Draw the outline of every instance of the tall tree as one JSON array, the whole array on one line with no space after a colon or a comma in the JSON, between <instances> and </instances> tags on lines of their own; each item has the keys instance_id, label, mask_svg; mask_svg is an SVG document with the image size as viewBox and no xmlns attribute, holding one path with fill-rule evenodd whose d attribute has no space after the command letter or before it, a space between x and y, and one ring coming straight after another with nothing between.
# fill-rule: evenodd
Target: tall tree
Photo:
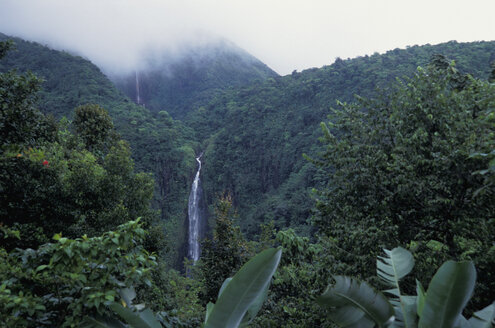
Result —
<instances>
[{"instance_id":1,"label":"tall tree","mask_svg":"<svg viewBox=\"0 0 495 328\"><path fill-rule=\"evenodd\" d=\"M204 286L204 292L202 296L202 301L206 304L209 302L214 302L218 296L218 292L225 279L231 277L241 266L247 259L248 255L248 246L246 241L242 235L239 228L234 225L233 220L236 214L232 204L231 196L228 195L218 200L216 210L215 227L213 233L213 237L204 241L202 245L202 252L200 262L200 273Z\"/></svg>"},{"instance_id":2,"label":"tall tree","mask_svg":"<svg viewBox=\"0 0 495 328\"><path fill-rule=\"evenodd\" d=\"M111 118L107 111L100 106L95 104L88 104L86 105L80 106L75 109L75 117L73 123L76 132L82 139L85 145L88 150L101 150L106 145L107 147L111 136L115 135L113 123Z\"/></svg>"}]
</instances>

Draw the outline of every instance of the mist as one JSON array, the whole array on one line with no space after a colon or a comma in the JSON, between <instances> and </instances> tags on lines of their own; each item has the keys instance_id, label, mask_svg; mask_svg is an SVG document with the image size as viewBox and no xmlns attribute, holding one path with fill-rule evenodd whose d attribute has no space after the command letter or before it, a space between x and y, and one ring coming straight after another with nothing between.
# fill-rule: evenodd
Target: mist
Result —
<instances>
[{"instance_id":1,"label":"mist","mask_svg":"<svg viewBox=\"0 0 495 328\"><path fill-rule=\"evenodd\" d=\"M491 0L455 1L352 0L342 1L309 0L305 1L260 0L240 1L216 0L195 1L121 0L0 0L0 32L45 44L55 49L64 50L86 57L107 72L121 72L139 69L143 64L144 55L149 52L165 52L179 56L187 47L201 45L223 38L230 40L262 61L280 74L287 74L294 70L300 70L332 63L336 57L347 58L418 44L434 44L452 40L465 41L494 40L495 36L492 15L495 10L495 2Z\"/></svg>"}]
</instances>

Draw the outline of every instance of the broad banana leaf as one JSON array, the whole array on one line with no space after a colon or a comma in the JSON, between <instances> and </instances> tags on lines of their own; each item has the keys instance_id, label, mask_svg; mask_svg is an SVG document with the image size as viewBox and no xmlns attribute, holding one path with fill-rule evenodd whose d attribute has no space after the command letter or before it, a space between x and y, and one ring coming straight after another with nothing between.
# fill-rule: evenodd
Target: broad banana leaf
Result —
<instances>
[{"instance_id":1,"label":"broad banana leaf","mask_svg":"<svg viewBox=\"0 0 495 328\"><path fill-rule=\"evenodd\" d=\"M427 291L424 305L418 325L419 328L450 328L455 326L458 321L463 309L472 295L476 279L476 272L472 262L461 262L447 261L441 266L432 279Z\"/></svg>"},{"instance_id":2,"label":"broad banana leaf","mask_svg":"<svg viewBox=\"0 0 495 328\"><path fill-rule=\"evenodd\" d=\"M377 292L366 283L358 281L352 278L343 276L335 276L336 284L328 286L326 290L317 300L320 305L330 307L330 316L334 322L343 327L356 327L361 325L366 327L365 322L369 322L370 320L380 327L385 327L394 321L394 310L392 306L381 292Z\"/></svg>"},{"instance_id":3,"label":"broad banana leaf","mask_svg":"<svg viewBox=\"0 0 495 328\"><path fill-rule=\"evenodd\" d=\"M244 265L241 268L221 292L218 300L209 314L205 324L205 328L237 328L241 323L247 311L261 294L262 296L279 264L281 255L281 248L278 249L268 249L257 255Z\"/></svg>"},{"instance_id":4,"label":"broad banana leaf","mask_svg":"<svg viewBox=\"0 0 495 328\"><path fill-rule=\"evenodd\" d=\"M125 325L121 322L113 318L97 316L98 317L92 318L94 317L85 317L82 323L81 322L80 328L126 328L126 325Z\"/></svg>"},{"instance_id":5,"label":"broad banana leaf","mask_svg":"<svg viewBox=\"0 0 495 328\"><path fill-rule=\"evenodd\" d=\"M396 319L395 320L390 327L393 328L402 327L413 328L417 328L417 296L410 296L400 295L400 301L391 301L391 303L394 307Z\"/></svg>"},{"instance_id":6,"label":"broad banana leaf","mask_svg":"<svg viewBox=\"0 0 495 328\"><path fill-rule=\"evenodd\" d=\"M255 300L248 309L241 322L239 327L246 327L255 317L261 308L268 295L269 288L270 284L268 284L265 289ZM225 288L230 282L233 278L227 278L222 285L220 289L218 296L219 298ZM210 314L214 306L214 304L210 302L207 306L207 312L205 322L207 321Z\"/></svg>"},{"instance_id":7,"label":"broad banana leaf","mask_svg":"<svg viewBox=\"0 0 495 328\"><path fill-rule=\"evenodd\" d=\"M416 280L416 284L417 302L417 312L419 319L422 315L426 297L426 293L420 281Z\"/></svg>"},{"instance_id":8,"label":"broad banana leaf","mask_svg":"<svg viewBox=\"0 0 495 328\"><path fill-rule=\"evenodd\" d=\"M163 328L159 322L155 317L153 313L149 308L141 312L135 312L128 308L126 308L119 304L114 302L108 306L123 319L127 323L132 327L138 328Z\"/></svg>"},{"instance_id":9,"label":"broad banana leaf","mask_svg":"<svg viewBox=\"0 0 495 328\"><path fill-rule=\"evenodd\" d=\"M490 328L492 327L492 323L495 318L495 303L493 303L481 310L474 313L472 317L468 320L469 323L472 328Z\"/></svg>"},{"instance_id":10,"label":"broad banana leaf","mask_svg":"<svg viewBox=\"0 0 495 328\"><path fill-rule=\"evenodd\" d=\"M387 256L378 256L377 265L377 275L381 278L383 282L392 287L397 288L398 286L399 280L406 276L411 271L414 266L414 259L411 253L402 247L398 247L391 250L383 249Z\"/></svg>"},{"instance_id":11,"label":"broad banana leaf","mask_svg":"<svg viewBox=\"0 0 495 328\"><path fill-rule=\"evenodd\" d=\"M269 290L270 282L265 288L262 293L258 295L258 296L250 306L247 311L243 318L239 327L247 327L253 320L256 316L267 298Z\"/></svg>"}]
</instances>

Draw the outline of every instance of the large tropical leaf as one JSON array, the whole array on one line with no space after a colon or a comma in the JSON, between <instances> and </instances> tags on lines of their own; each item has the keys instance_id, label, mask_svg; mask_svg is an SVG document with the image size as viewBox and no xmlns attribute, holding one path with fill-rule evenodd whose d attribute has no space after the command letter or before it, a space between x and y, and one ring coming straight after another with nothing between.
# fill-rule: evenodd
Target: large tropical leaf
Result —
<instances>
[{"instance_id":1,"label":"large tropical leaf","mask_svg":"<svg viewBox=\"0 0 495 328\"><path fill-rule=\"evenodd\" d=\"M391 326L391 328L401 327L412 328L417 328L417 296L410 296L400 295L400 301L390 301L394 307L396 319Z\"/></svg>"},{"instance_id":2,"label":"large tropical leaf","mask_svg":"<svg viewBox=\"0 0 495 328\"><path fill-rule=\"evenodd\" d=\"M470 325L471 328L489 328L493 327L492 323L495 318L495 303L493 303L481 310L473 314L473 315L468 321Z\"/></svg>"},{"instance_id":3,"label":"large tropical leaf","mask_svg":"<svg viewBox=\"0 0 495 328\"><path fill-rule=\"evenodd\" d=\"M130 307L132 304L136 296L136 293L134 287L130 287L132 288L123 288L119 290L119 294L124 302L126 307Z\"/></svg>"},{"instance_id":4,"label":"large tropical leaf","mask_svg":"<svg viewBox=\"0 0 495 328\"><path fill-rule=\"evenodd\" d=\"M239 327L245 327L249 325L251 323L258 313L267 298L270 284L271 283L267 284L265 288L258 296L249 307L241 322Z\"/></svg>"},{"instance_id":5,"label":"large tropical leaf","mask_svg":"<svg viewBox=\"0 0 495 328\"><path fill-rule=\"evenodd\" d=\"M231 277L226 279L225 280L222 284L222 286L221 286L218 294L218 298L219 298L227 285L229 284L232 279Z\"/></svg>"},{"instance_id":6,"label":"large tropical leaf","mask_svg":"<svg viewBox=\"0 0 495 328\"><path fill-rule=\"evenodd\" d=\"M126 328L126 325L114 318L97 316L98 317L92 318L94 317L85 317L82 323L81 322L80 328Z\"/></svg>"},{"instance_id":7,"label":"large tropical leaf","mask_svg":"<svg viewBox=\"0 0 495 328\"><path fill-rule=\"evenodd\" d=\"M394 323L394 327L403 327L412 328L416 326L416 298L411 296L403 296L400 291L399 280L408 275L414 266L414 259L411 253L402 247L398 247L391 250L384 249L386 256L378 256L377 263L377 274L384 283L391 288L383 291L392 295L391 303L394 307L396 319Z\"/></svg>"},{"instance_id":8,"label":"large tropical leaf","mask_svg":"<svg viewBox=\"0 0 495 328\"><path fill-rule=\"evenodd\" d=\"M391 323L394 319L394 310L392 306L381 292L377 292L365 282L360 282L352 278L341 276L334 276L336 281L334 285L329 285L326 290L317 300L319 304L330 308L330 316L334 322L343 327L373 327L375 322L380 327L384 327Z\"/></svg>"},{"instance_id":9,"label":"large tropical leaf","mask_svg":"<svg viewBox=\"0 0 495 328\"><path fill-rule=\"evenodd\" d=\"M417 313L419 318L420 316L421 318L424 307L426 297L426 293L423 286L422 286L421 282L416 279L416 283L417 303Z\"/></svg>"},{"instance_id":10,"label":"large tropical leaf","mask_svg":"<svg viewBox=\"0 0 495 328\"><path fill-rule=\"evenodd\" d=\"M268 249L257 255L244 265L241 268L234 276L230 282L228 282L222 291L216 303L211 310L205 323L205 327L210 328L235 328L240 325L246 313L250 307L257 298L264 293L279 263L281 255L281 248L277 249Z\"/></svg>"},{"instance_id":11,"label":"large tropical leaf","mask_svg":"<svg viewBox=\"0 0 495 328\"><path fill-rule=\"evenodd\" d=\"M108 306L116 313L127 323L134 328L163 328L159 322L155 317L151 311L151 310L147 309L141 312L135 312L130 309L123 306L117 303L113 303Z\"/></svg>"},{"instance_id":12,"label":"large tropical leaf","mask_svg":"<svg viewBox=\"0 0 495 328\"><path fill-rule=\"evenodd\" d=\"M209 321L208 320L209 316L211 313L214 307L214 303L210 302L207 304L205 318L205 322Z\"/></svg>"},{"instance_id":13,"label":"large tropical leaf","mask_svg":"<svg viewBox=\"0 0 495 328\"><path fill-rule=\"evenodd\" d=\"M471 296L473 291L476 279L476 272L472 262L461 262L447 261L441 266L432 279L427 291L424 305L419 322L419 328L450 328L455 326L459 319L463 310Z\"/></svg>"},{"instance_id":14,"label":"large tropical leaf","mask_svg":"<svg viewBox=\"0 0 495 328\"><path fill-rule=\"evenodd\" d=\"M267 284L263 292L264 293L259 294L258 296L250 306L247 311L242 320L239 327L246 327L255 317L261 308L268 295L268 292L270 284ZM225 288L230 282L233 278L227 278L222 285L220 289L218 297L221 295ZM205 321L207 321L210 313L214 306L214 304L210 302L207 306L207 312Z\"/></svg>"},{"instance_id":15,"label":"large tropical leaf","mask_svg":"<svg viewBox=\"0 0 495 328\"><path fill-rule=\"evenodd\" d=\"M391 287L398 288L399 280L406 276L410 272L414 266L414 259L411 253L402 247L398 247L391 250L384 249L386 256L378 256L377 265L377 273L379 277L385 283Z\"/></svg>"}]
</instances>

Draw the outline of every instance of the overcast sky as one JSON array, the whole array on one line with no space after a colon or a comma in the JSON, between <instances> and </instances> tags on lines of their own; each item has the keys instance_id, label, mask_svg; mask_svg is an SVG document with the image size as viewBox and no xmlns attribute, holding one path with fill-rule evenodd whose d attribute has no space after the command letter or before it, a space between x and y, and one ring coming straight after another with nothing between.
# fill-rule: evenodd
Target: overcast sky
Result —
<instances>
[{"instance_id":1,"label":"overcast sky","mask_svg":"<svg viewBox=\"0 0 495 328\"><path fill-rule=\"evenodd\" d=\"M359 56L417 44L435 44L451 40L464 41L495 40L495 0L273 0L25 0L0 0L0 32L43 43L58 49L63 49L79 53L106 69L131 69L136 66L144 49L150 46L173 48L180 42L205 42L205 35L214 35L229 39L258 58L280 74L287 74L293 71L330 64L338 57L345 58Z\"/></svg>"}]
</instances>

